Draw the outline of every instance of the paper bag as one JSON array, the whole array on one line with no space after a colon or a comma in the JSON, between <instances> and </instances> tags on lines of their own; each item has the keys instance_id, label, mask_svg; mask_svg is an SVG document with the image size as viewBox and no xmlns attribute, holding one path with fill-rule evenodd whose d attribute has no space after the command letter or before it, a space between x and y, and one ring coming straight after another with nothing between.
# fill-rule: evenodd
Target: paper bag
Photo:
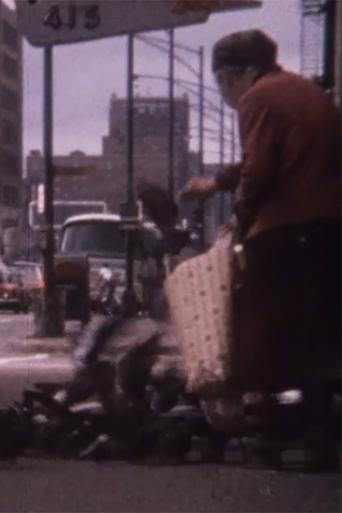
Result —
<instances>
[{"instance_id":1,"label":"paper bag","mask_svg":"<svg viewBox=\"0 0 342 513\"><path fill-rule=\"evenodd\" d=\"M172 321L175 327L187 377L187 389L192 392L211 395L220 391L231 374L232 369L233 329L233 309L232 300L234 257L234 232L231 228L224 235L219 237L211 249L178 265L165 282L165 291L169 304Z\"/></svg>"}]
</instances>

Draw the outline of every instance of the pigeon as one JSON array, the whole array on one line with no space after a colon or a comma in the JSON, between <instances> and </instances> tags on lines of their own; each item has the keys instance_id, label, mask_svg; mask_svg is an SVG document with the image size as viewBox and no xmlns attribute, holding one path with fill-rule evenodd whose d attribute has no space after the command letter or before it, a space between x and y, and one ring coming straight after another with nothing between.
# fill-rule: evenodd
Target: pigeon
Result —
<instances>
[{"instance_id":1,"label":"pigeon","mask_svg":"<svg viewBox=\"0 0 342 513\"><path fill-rule=\"evenodd\" d=\"M108 361L96 361L84 367L77 368L75 373L72 379L69 383L66 389L66 396L65 403L69 405L87 400L94 396L98 397L104 406L109 403L113 395L115 386L115 379L116 369L112 362Z\"/></svg>"},{"instance_id":2,"label":"pigeon","mask_svg":"<svg viewBox=\"0 0 342 513\"><path fill-rule=\"evenodd\" d=\"M158 358L159 340L162 333L156 332L142 343L138 344L129 350L118 363L117 368L117 372L118 386L127 398L144 402L146 396L145 389L150 379L152 368Z\"/></svg>"},{"instance_id":3,"label":"pigeon","mask_svg":"<svg viewBox=\"0 0 342 513\"><path fill-rule=\"evenodd\" d=\"M67 412L64 404L56 400L53 395L43 390L35 389L31 390L27 388L23 393L23 404L32 411L33 411L35 404L42 409L49 411L61 416L65 415Z\"/></svg>"},{"instance_id":4,"label":"pigeon","mask_svg":"<svg viewBox=\"0 0 342 513\"><path fill-rule=\"evenodd\" d=\"M86 328L83 332L74 354L74 359L76 367L81 367L87 365L96 361L101 352L104 348L109 339L122 324L124 320L119 316L114 316L106 318L96 319L88 324Z\"/></svg>"},{"instance_id":5,"label":"pigeon","mask_svg":"<svg viewBox=\"0 0 342 513\"><path fill-rule=\"evenodd\" d=\"M38 382L34 383L34 388L43 392L50 394L55 394L61 390L65 387L65 383L57 382Z\"/></svg>"},{"instance_id":6,"label":"pigeon","mask_svg":"<svg viewBox=\"0 0 342 513\"><path fill-rule=\"evenodd\" d=\"M152 376L151 378L148 392L150 397L151 405L152 410L157 414L165 413L177 405L181 396L184 394L185 388L185 379L180 374L177 368L169 368L165 373L157 376Z\"/></svg>"},{"instance_id":7,"label":"pigeon","mask_svg":"<svg viewBox=\"0 0 342 513\"><path fill-rule=\"evenodd\" d=\"M97 436L90 444L79 453L78 457L82 460L95 460L100 461L104 460L121 459L126 456L126 448L112 437L107 434L102 433Z\"/></svg>"}]
</instances>

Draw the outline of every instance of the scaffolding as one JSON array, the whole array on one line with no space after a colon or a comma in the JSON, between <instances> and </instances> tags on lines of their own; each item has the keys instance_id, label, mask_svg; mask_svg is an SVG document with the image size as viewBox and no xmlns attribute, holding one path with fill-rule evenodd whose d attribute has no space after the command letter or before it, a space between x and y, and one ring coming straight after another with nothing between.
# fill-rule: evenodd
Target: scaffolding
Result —
<instances>
[{"instance_id":1,"label":"scaffolding","mask_svg":"<svg viewBox=\"0 0 342 513\"><path fill-rule=\"evenodd\" d=\"M325 2L322 0L301 0L301 74L310 79L321 81L324 73L324 39L325 17Z\"/></svg>"},{"instance_id":2,"label":"scaffolding","mask_svg":"<svg viewBox=\"0 0 342 513\"><path fill-rule=\"evenodd\" d=\"M338 52L337 45L337 34L340 29L338 26L338 5L341 0L301 0L302 15L301 20L301 73L308 78L313 80L317 83L329 94L333 94L338 86L338 72L336 62Z\"/></svg>"}]
</instances>

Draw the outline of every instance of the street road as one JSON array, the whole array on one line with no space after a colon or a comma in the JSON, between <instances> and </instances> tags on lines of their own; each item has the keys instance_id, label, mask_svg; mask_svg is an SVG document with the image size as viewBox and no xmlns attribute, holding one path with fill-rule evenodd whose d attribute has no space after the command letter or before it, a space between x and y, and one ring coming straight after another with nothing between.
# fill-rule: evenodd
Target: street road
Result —
<instances>
[{"instance_id":1,"label":"street road","mask_svg":"<svg viewBox=\"0 0 342 513\"><path fill-rule=\"evenodd\" d=\"M196 512L331 512L341 512L340 476L334 473L314 474L245 468L234 465L178 465L171 466L135 465L118 461L100 462L55 460L33 458L28 455L13 462L0 461L0 512L14 513L67 512ZM22 388L36 381L67 379L71 371L70 348L63 340L37 340L30 338L33 326L31 317L26 315L16 315L0 312L0 408L21 396Z\"/></svg>"},{"instance_id":2,"label":"street road","mask_svg":"<svg viewBox=\"0 0 342 513\"><path fill-rule=\"evenodd\" d=\"M51 342L46 340L46 348L44 348L44 340L35 340L30 337L34 330L33 323L33 319L31 315L18 315L5 312L0 312L0 408L12 402L21 398L22 390L37 381L66 381L70 375L72 369L70 355L64 352L51 352ZM55 346L60 342L57 339Z\"/></svg>"}]
</instances>

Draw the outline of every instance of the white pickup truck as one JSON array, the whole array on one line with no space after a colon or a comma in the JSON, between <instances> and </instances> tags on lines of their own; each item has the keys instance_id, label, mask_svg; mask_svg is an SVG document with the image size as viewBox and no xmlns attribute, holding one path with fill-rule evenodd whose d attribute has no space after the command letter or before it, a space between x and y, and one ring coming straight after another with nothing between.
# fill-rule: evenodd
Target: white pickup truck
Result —
<instances>
[{"instance_id":1,"label":"white pickup truck","mask_svg":"<svg viewBox=\"0 0 342 513\"><path fill-rule=\"evenodd\" d=\"M105 264L109 267L116 282L115 293L115 298L120 304L126 281L125 238L124 221L119 214L82 214L73 216L67 219L62 226L58 258L66 262L70 257L70 262L74 259L86 257L89 265L89 290L90 304L94 304L98 298L99 292L98 287L100 270ZM158 231L153 222L145 221L138 222L135 232L137 234L136 257L134 265L135 289L138 299L142 300L142 286L139 278L142 274L141 241L146 238L150 239L158 238Z\"/></svg>"}]
</instances>

